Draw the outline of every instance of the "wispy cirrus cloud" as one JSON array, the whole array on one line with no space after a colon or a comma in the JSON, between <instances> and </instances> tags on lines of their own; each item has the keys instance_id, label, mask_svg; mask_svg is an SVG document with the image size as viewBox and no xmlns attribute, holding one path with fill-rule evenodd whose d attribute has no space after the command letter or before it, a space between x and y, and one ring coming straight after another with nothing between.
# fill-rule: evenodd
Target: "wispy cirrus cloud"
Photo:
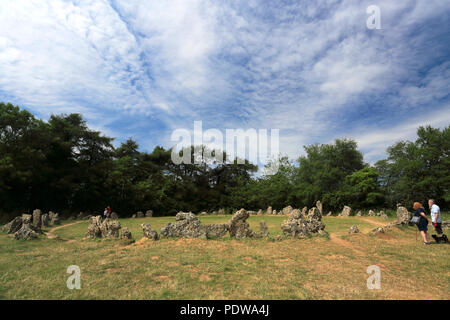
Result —
<instances>
[{"instance_id":1,"label":"wispy cirrus cloud","mask_svg":"<svg viewBox=\"0 0 450 320\"><path fill-rule=\"evenodd\" d=\"M178 1L18 1L0 2L0 99L23 105L43 118L51 113L82 112L92 126L118 137L119 142L132 135L147 151L157 144L171 146L170 134L176 128L192 129L194 120L202 120L205 128L280 128L281 152L294 158L301 154L303 144L327 143L338 137L352 137L359 141L368 161L374 161L384 156L385 144L392 141L387 132L397 139L412 138L410 122L445 126L449 112L449 20L450 6L444 1L377 1L381 10L382 30L367 30L366 25L366 7L374 3L356 0L319 2L301 1L273 1L263 3L256 1L235 1L223 2L196 0ZM434 119L427 122L426 114L432 114ZM423 115L424 121L410 121L410 117L418 120Z\"/></svg>"}]
</instances>

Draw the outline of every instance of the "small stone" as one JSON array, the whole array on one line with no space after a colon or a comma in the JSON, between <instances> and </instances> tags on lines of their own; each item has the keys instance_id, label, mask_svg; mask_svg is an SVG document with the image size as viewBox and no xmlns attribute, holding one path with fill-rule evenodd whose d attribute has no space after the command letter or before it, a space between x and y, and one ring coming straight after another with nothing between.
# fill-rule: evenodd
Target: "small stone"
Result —
<instances>
[{"instance_id":1,"label":"small stone","mask_svg":"<svg viewBox=\"0 0 450 320\"><path fill-rule=\"evenodd\" d=\"M115 220L119 219L119 217L117 213L116 212L112 212L111 215L111 219L117 219Z\"/></svg>"},{"instance_id":2,"label":"small stone","mask_svg":"<svg viewBox=\"0 0 450 320\"><path fill-rule=\"evenodd\" d=\"M138 211L136 215L137 215L137 218L144 218L145 216L143 212L142 211Z\"/></svg>"},{"instance_id":3,"label":"small stone","mask_svg":"<svg viewBox=\"0 0 450 320\"><path fill-rule=\"evenodd\" d=\"M152 227L148 224L141 224L141 226L143 230L143 236L148 238L154 240L154 241L159 240L159 236L157 232L151 228Z\"/></svg>"},{"instance_id":4,"label":"small stone","mask_svg":"<svg viewBox=\"0 0 450 320\"><path fill-rule=\"evenodd\" d=\"M350 227L349 232L349 234L359 233L360 232L357 226L356 225L352 225L354 226Z\"/></svg>"},{"instance_id":5,"label":"small stone","mask_svg":"<svg viewBox=\"0 0 450 320\"><path fill-rule=\"evenodd\" d=\"M122 229L121 234L121 238L124 239L132 239L132 234L130 230L128 229L130 228L125 227L123 228Z\"/></svg>"},{"instance_id":6,"label":"small stone","mask_svg":"<svg viewBox=\"0 0 450 320\"><path fill-rule=\"evenodd\" d=\"M342 216L346 217L350 216L351 212L351 208L348 206L344 206L344 207L341 213L340 212L340 216Z\"/></svg>"},{"instance_id":7,"label":"small stone","mask_svg":"<svg viewBox=\"0 0 450 320\"><path fill-rule=\"evenodd\" d=\"M147 210L145 214L145 217L153 217L153 210Z\"/></svg>"}]
</instances>

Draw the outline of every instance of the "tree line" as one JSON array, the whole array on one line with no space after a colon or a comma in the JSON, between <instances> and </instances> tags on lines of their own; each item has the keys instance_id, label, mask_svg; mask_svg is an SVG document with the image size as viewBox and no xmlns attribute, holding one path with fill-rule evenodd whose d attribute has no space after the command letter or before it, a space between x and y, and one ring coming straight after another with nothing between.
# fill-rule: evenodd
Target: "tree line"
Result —
<instances>
[{"instance_id":1,"label":"tree line","mask_svg":"<svg viewBox=\"0 0 450 320\"><path fill-rule=\"evenodd\" d=\"M406 204L434 197L443 208L450 200L449 188L450 184L450 127L443 128L420 127L417 132L417 141L401 141L387 148L387 158L372 165L365 163L355 141L350 139L337 139L333 144L317 144L305 146L305 154L294 161L284 157L279 157L279 168L278 173L257 175L258 167L251 163L238 164L236 158L233 164L211 164L206 161L195 164L174 164L171 160L172 150L157 145L151 153L140 151L136 141L129 139L116 148L112 145L113 139L89 128L80 114L53 115L46 121L37 119L29 112L11 104L0 103L0 211L4 214L29 212L36 208L64 213L89 212L101 212L107 204L123 216L151 209L158 215L174 215L180 210L196 212L217 210L221 208L231 211L242 207L255 210L271 206L278 209L288 205L295 207L313 206L316 200L322 200L326 210L337 211L347 204L356 209L393 207L399 202Z\"/></svg>"}]
</instances>

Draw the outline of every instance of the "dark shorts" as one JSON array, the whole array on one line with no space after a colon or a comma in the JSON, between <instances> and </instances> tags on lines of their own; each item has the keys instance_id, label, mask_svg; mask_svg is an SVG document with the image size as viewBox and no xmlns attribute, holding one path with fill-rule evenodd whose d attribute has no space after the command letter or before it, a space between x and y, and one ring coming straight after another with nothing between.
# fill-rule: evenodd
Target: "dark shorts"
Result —
<instances>
[{"instance_id":1,"label":"dark shorts","mask_svg":"<svg viewBox=\"0 0 450 320\"><path fill-rule=\"evenodd\" d=\"M427 225L428 225L428 221L424 220L421 219L418 225L417 226L419 231L426 231L428 230Z\"/></svg>"}]
</instances>

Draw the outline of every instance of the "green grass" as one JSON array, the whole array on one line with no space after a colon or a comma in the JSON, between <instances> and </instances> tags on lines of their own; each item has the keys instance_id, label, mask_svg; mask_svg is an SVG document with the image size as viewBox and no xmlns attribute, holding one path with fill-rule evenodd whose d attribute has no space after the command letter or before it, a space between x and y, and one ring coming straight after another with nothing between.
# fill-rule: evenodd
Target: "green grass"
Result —
<instances>
[{"instance_id":1,"label":"green grass","mask_svg":"<svg viewBox=\"0 0 450 320\"><path fill-rule=\"evenodd\" d=\"M162 217L135 219L120 219L121 225L129 228L137 242L132 244L122 240L109 239L89 240L82 239L87 230L88 221L58 229L54 232L61 239L48 239L44 236L34 241L15 241L11 235L0 234L0 299L7 299L421 299L448 299L450 291L449 245L435 245L425 246L415 239L416 232L413 227L397 228L383 235L377 236L367 235L370 230L391 220L374 217L323 217L329 236L313 237L302 240L290 239L278 240L272 236L281 235L280 225L286 216L251 216L248 221L255 232L259 229L259 221L265 220L272 237L268 239L248 239L238 240L227 237L215 240L183 239L142 240L141 223L148 223L159 232L162 226L174 221L174 217ZM382 290L370 290L366 288L367 267L374 264L379 265L382 271ZM68 275L65 271L69 265L78 265L81 269L81 290L70 290L65 286ZM200 216L202 223L227 223L232 216ZM360 234L348 235L348 230L354 223L361 230ZM63 221L64 225L78 221Z\"/></svg>"}]
</instances>

